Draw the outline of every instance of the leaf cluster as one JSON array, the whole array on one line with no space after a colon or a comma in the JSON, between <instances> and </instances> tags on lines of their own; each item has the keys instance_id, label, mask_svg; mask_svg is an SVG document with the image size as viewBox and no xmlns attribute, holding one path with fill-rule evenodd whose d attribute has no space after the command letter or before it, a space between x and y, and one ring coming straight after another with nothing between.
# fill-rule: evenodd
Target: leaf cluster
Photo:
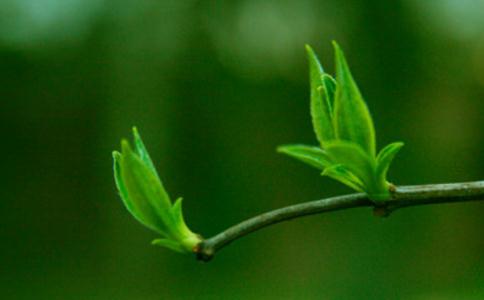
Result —
<instances>
[{"instance_id":1,"label":"leaf cluster","mask_svg":"<svg viewBox=\"0 0 484 300\"><path fill-rule=\"evenodd\" d=\"M390 197L390 185L386 178L389 167L394 157L403 145L402 142L391 143L377 153L375 132L373 122L368 108L351 73L343 52L335 41L333 42L335 53L336 79L326 73L316 55L310 46L306 45L309 64L310 90L310 110L314 131L320 146L311 146L298 144L292 145L285 145L278 147L278 151L297 159L320 170L322 175L332 178L358 191L367 193L370 199L374 201L384 201Z\"/></svg>"},{"instance_id":2,"label":"leaf cluster","mask_svg":"<svg viewBox=\"0 0 484 300\"><path fill-rule=\"evenodd\" d=\"M182 210L182 198L178 198L173 205L161 181L150 157L136 128L133 128L134 142L135 149L133 150L127 140L122 140L121 145L121 152L113 151L114 167L114 174L116 185L122 200L125 206L135 219L148 228L160 234L163 238L153 240L152 244L162 246L180 252L191 252L193 248L201 241L200 237L189 230L184 220Z\"/></svg>"}]
</instances>

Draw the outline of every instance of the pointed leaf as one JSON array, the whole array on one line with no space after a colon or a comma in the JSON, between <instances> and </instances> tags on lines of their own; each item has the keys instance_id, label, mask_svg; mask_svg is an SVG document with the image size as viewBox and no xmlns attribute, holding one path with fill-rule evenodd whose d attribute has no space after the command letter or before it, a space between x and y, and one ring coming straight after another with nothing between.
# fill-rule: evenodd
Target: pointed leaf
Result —
<instances>
[{"instance_id":1,"label":"pointed leaf","mask_svg":"<svg viewBox=\"0 0 484 300\"><path fill-rule=\"evenodd\" d=\"M337 139L350 141L360 145L370 156L375 157L375 133L372 119L368 109L352 76L343 53L339 46L334 42L336 62L336 76L337 84L334 107L334 123Z\"/></svg>"},{"instance_id":2,"label":"pointed leaf","mask_svg":"<svg viewBox=\"0 0 484 300\"><path fill-rule=\"evenodd\" d=\"M322 170L332 164L326 152L318 147L303 145L284 145L277 148L277 152L286 154L318 169Z\"/></svg>"},{"instance_id":3,"label":"pointed leaf","mask_svg":"<svg viewBox=\"0 0 484 300\"><path fill-rule=\"evenodd\" d=\"M317 57L312 49L308 44L306 48L308 56L310 73L310 109L313 127L317 138L321 145L326 141L334 139L334 132L331 114L331 104L326 92L319 90L321 89L325 89L325 83L323 79L324 71Z\"/></svg>"},{"instance_id":4,"label":"pointed leaf","mask_svg":"<svg viewBox=\"0 0 484 300\"><path fill-rule=\"evenodd\" d=\"M121 169L121 177L123 178L126 190L130 196L131 203L140 216L145 222L157 228L159 232L167 236L171 236L172 232L173 222L170 212L171 208L171 201L156 173L136 154L131 149L127 141L122 141L122 147L123 163Z\"/></svg>"},{"instance_id":5,"label":"pointed leaf","mask_svg":"<svg viewBox=\"0 0 484 300\"><path fill-rule=\"evenodd\" d=\"M121 198L123 203L127 209L136 220L145 226L153 230L157 230L153 225L144 221L141 215L137 210L129 198L128 193L121 176L121 163L122 157L121 153L117 152L118 151L113 151L114 168L114 172L115 182Z\"/></svg>"},{"instance_id":6,"label":"pointed leaf","mask_svg":"<svg viewBox=\"0 0 484 300\"><path fill-rule=\"evenodd\" d=\"M389 168L395 156L404 145L404 143L402 142L395 142L388 145L381 150L378 155L376 159L377 169L376 168L376 173L379 179L385 181L386 181L386 176Z\"/></svg>"},{"instance_id":7,"label":"pointed leaf","mask_svg":"<svg viewBox=\"0 0 484 300\"><path fill-rule=\"evenodd\" d=\"M365 187L363 183L345 167L340 164L336 164L324 169L321 175L330 177L344 184L357 191L361 192L365 192Z\"/></svg>"},{"instance_id":8,"label":"pointed leaf","mask_svg":"<svg viewBox=\"0 0 484 300\"><path fill-rule=\"evenodd\" d=\"M139 156L155 173L158 177L158 174L147 150L136 127L132 128L134 138L134 142L136 150L136 151Z\"/></svg>"}]
</instances>

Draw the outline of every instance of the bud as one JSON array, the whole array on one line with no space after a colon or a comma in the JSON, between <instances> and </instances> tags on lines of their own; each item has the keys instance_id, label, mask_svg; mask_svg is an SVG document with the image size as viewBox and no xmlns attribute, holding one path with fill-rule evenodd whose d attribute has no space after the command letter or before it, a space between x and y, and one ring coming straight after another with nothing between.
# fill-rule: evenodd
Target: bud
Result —
<instances>
[{"instance_id":1,"label":"bud","mask_svg":"<svg viewBox=\"0 0 484 300\"><path fill-rule=\"evenodd\" d=\"M178 198L173 205L156 171L149 155L136 128L133 128L134 141L135 149L133 150L127 140L122 140L121 145L121 153L117 151L113 151L114 167L114 174L116 185L122 200L125 206L135 219L145 226L159 233L163 238L153 240L152 244L163 246L172 250L183 253L192 252L195 246L201 242L201 238L190 230L185 223L182 212L182 198Z\"/></svg>"}]
</instances>

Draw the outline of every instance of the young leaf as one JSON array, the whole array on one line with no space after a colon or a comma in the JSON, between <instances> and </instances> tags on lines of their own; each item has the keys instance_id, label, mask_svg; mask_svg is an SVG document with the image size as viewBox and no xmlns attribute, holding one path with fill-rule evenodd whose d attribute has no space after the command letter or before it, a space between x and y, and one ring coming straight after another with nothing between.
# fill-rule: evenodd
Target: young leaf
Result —
<instances>
[{"instance_id":1,"label":"young leaf","mask_svg":"<svg viewBox=\"0 0 484 300\"><path fill-rule=\"evenodd\" d=\"M277 149L278 152L283 153L297 159L318 169L322 170L327 167L333 164L325 151L318 147L303 145L285 145L283 146L279 146Z\"/></svg>"},{"instance_id":2,"label":"young leaf","mask_svg":"<svg viewBox=\"0 0 484 300\"><path fill-rule=\"evenodd\" d=\"M374 159L367 154L359 145L351 142L343 141L333 141L327 145L326 150L331 160L338 164L342 165L359 179L364 184L366 193L371 192L374 181L375 164Z\"/></svg>"},{"instance_id":3,"label":"young leaf","mask_svg":"<svg viewBox=\"0 0 484 300\"><path fill-rule=\"evenodd\" d=\"M183 198L179 197L175 202L172 207L172 215L175 226L181 231L184 232L189 231L189 230L184 220L182 209L182 204Z\"/></svg>"},{"instance_id":4,"label":"young leaf","mask_svg":"<svg viewBox=\"0 0 484 300\"><path fill-rule=\"evenodd\" d=\"M132 128L134 138L134 142L136 150L139 156L153 171L158 177L158 174L154 165L147 150L146 149L144 144L142 140L136 127Z\"/></svg>"},{"instance_id":5,"label":"young leaf","mask_svg":"<svg viewBox=\"0 0 484 300\"><path fill-rule=\"evenodd\" d=\"M331 84L325 82L323 78L324 72L322 67L317 57L312 49L308 44L306 47L308 57L310 73L310 109L313 127L317 138L322 147L326 141L335 139L332 118L332 111L330 99L328 96L329 92L322 91L321 89L326 89L326 84Z\"/></svg>"},{"instance_id":6,"label":"young leaf","mask_svg":"<svg viewBox=\"0 0 484 300\"><path fill-rule=\"evenodd\" d=\"M114 169L114 174L116 186L118 190L123 203L127 209L136 220L145 226L155 231L159 231L154 225L146 222L143 218L140 212L138 212L130 198L121 175L121 161L123 158L121 154L117 151L113 151Z\"/></svg>"},{"instance_id":7,"label":"young leaf","mask_svg":"<svg viewBox=\"0 0 484 300\"><path fill-rule=\"evenodd\" d=\"M161 245L176 251L187 253L192 252L195 246L201 242L201 237L191 232L185 223L182 213L182 199L180 198L172 205L170 198L162 184L146 149L136 128L133 128L136 152L132 150L128 141L123 140L121 144L122 152L113 151L114 165L114 175L117 187L123 202L128 210L140 223L162 235L164 239L154 240L154 244Z\"/></svg>"},{"instance_id":8,"label":"young leaf","mask_svg":"<svg viewBox=\"0 0 484 300\"><path fill-rule=\"evenodd\" d=\"M171 226L173 222L170 214L171 202L157 175L153 171L131 148L127 140L122 140L122 151L123 163L121 169L121 174L132 205L144 221L156 228L158 232L165 235L169 235Z\"/></svg>"},{"instance_id":9,"label":"young leaf","mask_svg":"<svg viewBox=\"0 0 484 300\"><path fill-rule=\"evenodd\" d=\"M349 141L360 145L370 156L374 157L376 144L374 128L372 119L368 109L352 76L343 53L337 43L333 42L336 60L336 78L337 84L334 107L334 123L337 139Z\"/></svg>"},{"instance_id":10,"label":"young leaf","mask_svg":"<svg viewBox=\"0 0 484 300\"><path fill-rule=\"evenodd\" d=\"M310 46L306 45L310 69L311 95L311 114L314 130L322 148L299 145L279 146L278 151L284 153L319 169L323 170L322 175L328 176L341 182L356 190L366 192L374 202L386 200L390 197L389 186L386 180L386 173L395 154L401 147L400 143L393 144L382 150L376 159L376 145L374 125L368 108L351 73L343 52L335 41L333 43L335 51L336 80L324 72L322 67Z\"/></svg>"},{"instance_id":11,"label":"young leaf","mask_svg":"<svg viewBox=\"0 0 484 300\"><path fill-rule=\"evenodd\" d=\"M336 164L324 169L321 175L330 177L350 187L357 191L361 192L365 192L365 187L363 183L344 166L340 164Z\"/></svg>"},{"instance_id":12,"label":"young leaf","mask_svg":"<svg viewBox=\"0 0 484 300\"><path fill-rule=\"evenodd\" d=\"M325 73L323 76L324 90L325 96L329 103L331 118L333 118L333 108L335 95L336 89L337 84L334 78L329 75Z\"/></svg>"},{"instance_id":13,"label":"young leaf","mask_svg":"<svg viewBox=\"0 0 484 300\"><path fill-rule=\"evenodd\" d=\"M389 168L395 156L404 145L404 142L395 142L388 145L381 150L378 155L376 159L376 163L377 167L376 170L377 178L382 181L386 181L386 176Z\"/></svg>"}]
</instances>

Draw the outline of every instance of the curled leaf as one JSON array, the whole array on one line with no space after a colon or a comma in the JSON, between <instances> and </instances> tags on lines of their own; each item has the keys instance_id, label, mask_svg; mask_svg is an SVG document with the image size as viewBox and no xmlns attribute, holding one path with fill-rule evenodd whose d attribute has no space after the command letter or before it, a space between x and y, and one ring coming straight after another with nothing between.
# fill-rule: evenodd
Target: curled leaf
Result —
<instances>
[{"instance_id":1,"label":"curled leaf","mask_svg":"<svg viewBox=\"0 0 484 300\"><path fill-rule=\"evenodd\" d=\"M376 159L376 175L378 179L383 182L386 182L386 178L388 170L394 158L399 151L405 144L402 142L395 142L388 145L381 150L378 155Z\"/></svg>"},{"instance_id":2,"label":"curled leaf","mask_svg":"<svg viewBox=\"0 0 484 300\"><path fill-rule=\"evenodd\" d=\"M121 162L123 158L121 154L117 151L113 151L114 169L114 176L116 185L121 198L123 203L129 212L134 216L136 220L143 224L145 226L151 229L157 231L156 227L151 224L146 222L139 212L137 211L132 202L129 198L128 192L125 185L121 175Z\"/></svg>"}]
</instances>

